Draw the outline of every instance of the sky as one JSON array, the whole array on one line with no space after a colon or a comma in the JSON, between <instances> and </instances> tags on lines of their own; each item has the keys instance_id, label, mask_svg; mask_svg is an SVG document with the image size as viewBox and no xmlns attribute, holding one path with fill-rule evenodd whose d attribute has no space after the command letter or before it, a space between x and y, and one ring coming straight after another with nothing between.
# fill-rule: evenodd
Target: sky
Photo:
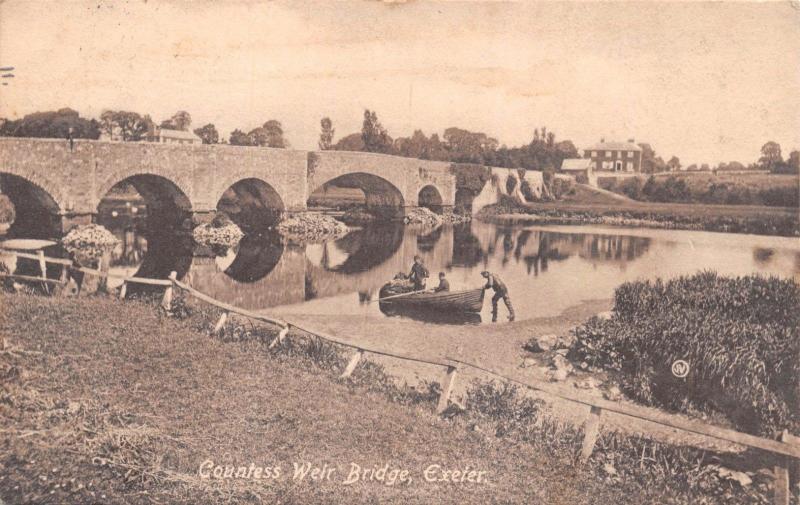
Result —
<instances>
[{"instance_id":1,"label":"sky","mask_svg":"<svg viewBox=\"0 0 800 505\"><path fill-rule=\"evenodd\" d=\"M95 118L105 109L133 110L161 121L179 109L191 112L194 128L212 122L225 137L234 127L247 131L272 118L281 121L292 149L316 149L320 117L331 117L337 138L360 130L364 108L373 109L393 137L408 136L417 128L429 134L454 126L487 133L510 147L530 142L535 128L543 126L582 149L602 139L647 142L665 159L677 154L683 164L757 160L761 144L774 139L788 152L800 147L800 2L789 3L431 2L401 2L113 1L41 1L7 0L0 3L0 66L14 66L15 77L0 87L0 117L15 118L36 111L70 107Z\"/></svg>"}]
</instances>

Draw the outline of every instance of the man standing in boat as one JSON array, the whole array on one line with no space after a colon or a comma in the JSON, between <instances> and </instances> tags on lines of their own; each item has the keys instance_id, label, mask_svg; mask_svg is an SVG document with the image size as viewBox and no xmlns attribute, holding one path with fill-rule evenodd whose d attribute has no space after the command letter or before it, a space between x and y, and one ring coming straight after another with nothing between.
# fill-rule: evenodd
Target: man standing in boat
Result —
<instances>
[{"instance_id":1,"label":"man standing in boat","mask_svg":"<svg viewBox=\"0 0 800 505\"><path fill-rule=\"evenodd\" d=\"M509 312L508 321L514 321L515 315L508 291L508 289L499 277L487 271L484 271L480 274L487 279L487 283L484 287L484 289L494 289L494 294L492 298L492 321L496 323L498 312L498 301L502 298Z\"/></svg>"},{"instance_id":2,"label":"man standing in boat","mask_svg":"<svg viewBox=\"0 0 800 505\"><path fill-rule=\"evenodd\" d=\"M422 262L421 256L415 255L414 258L414 263L408 277L414 284L414 290L417 291L425 289L426 280L429 276L429 272Z\"/></svg>"}]
</instances>

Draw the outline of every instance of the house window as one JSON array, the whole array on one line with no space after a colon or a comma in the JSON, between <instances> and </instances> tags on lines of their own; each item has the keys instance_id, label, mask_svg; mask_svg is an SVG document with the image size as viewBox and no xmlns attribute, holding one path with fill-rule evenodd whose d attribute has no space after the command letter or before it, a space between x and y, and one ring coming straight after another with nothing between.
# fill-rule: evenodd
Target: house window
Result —
<instances>
[{"instance_id":1,"label":"house window","mask_svg":"<svg viewBox=\"0 0 800 505\"><path fill-rule=\"evenodd\" d=\"M626 165L626 170L629 171L633 171L633 162L629 161L628 161Z\"/></svg>"},{"instance_id":2,"label":"house window","mask_svg":"<svg viewBox=\"0 0 800 505\"><path fill-rule=\"evenodd\" d=\"M591 157L597 157L597 151L591 151Z\"/></svg>"}]
</instances>

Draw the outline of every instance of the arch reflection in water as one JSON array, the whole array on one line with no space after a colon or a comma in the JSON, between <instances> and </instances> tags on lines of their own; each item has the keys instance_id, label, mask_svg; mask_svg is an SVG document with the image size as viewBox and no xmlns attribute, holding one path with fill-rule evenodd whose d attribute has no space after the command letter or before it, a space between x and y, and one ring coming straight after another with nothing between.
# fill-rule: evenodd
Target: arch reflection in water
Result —
<instances>
[{"instance_id":1,"label":"arch reflection in water","mask_svg":"<svg viewBox=\"0 0 800 505\"><path fill-rule=\"evenodd\" d=\"M272 272L279 262L284 252L284 245L277 234L265 234L263 235L247 235L243 238L235 249L235 256L232 262L223 270L226 275L236 281L244 283L251 283L262 279Z\"/></svg>"},{"instance_id":2,"label":"arch reflection in water","mask_svg":"<svg viewBox=\"0 0 800 505\"><path fill-rule=\"evenodd\" d=\"M393 256L400 248L404 239L404 226L400 223L371 223L362 229L358 229L335 241L329 241L319 244L310 244L306 246L306 253L313 265L318 265L327 271L348 274L365 272L380 265Z\"/></svg>"}]
</instances>

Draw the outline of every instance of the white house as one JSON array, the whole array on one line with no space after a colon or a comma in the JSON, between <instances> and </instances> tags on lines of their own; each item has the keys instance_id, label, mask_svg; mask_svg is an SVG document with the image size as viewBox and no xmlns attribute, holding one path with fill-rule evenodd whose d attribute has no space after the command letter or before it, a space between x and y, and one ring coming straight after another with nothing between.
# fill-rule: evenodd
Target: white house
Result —
<instances>
[{"instance_id":1,"label":"white house","mask_svg":"<svg viewBox=\"0 0 800 505\"><path fill-rule=\"evenodd\" d=\"M163 143L192 144L202 144L202 139L190 131L177 130L155 127L146 135L146 141L150 142Z\"/></svg>"},{"instance_id":2,"label":"white house","mask_svg":"<svg viewBox=\"0 0 800 505\"><path fill-rule=\"evenodd\" d=\"M573 176L577 182L583 183L587 183L593 186L597 186L596 176L594 172L594 164L592 159L588 158L571 158L562 160L561 171L564 173Z\"/></svg>"}]
</instances>

